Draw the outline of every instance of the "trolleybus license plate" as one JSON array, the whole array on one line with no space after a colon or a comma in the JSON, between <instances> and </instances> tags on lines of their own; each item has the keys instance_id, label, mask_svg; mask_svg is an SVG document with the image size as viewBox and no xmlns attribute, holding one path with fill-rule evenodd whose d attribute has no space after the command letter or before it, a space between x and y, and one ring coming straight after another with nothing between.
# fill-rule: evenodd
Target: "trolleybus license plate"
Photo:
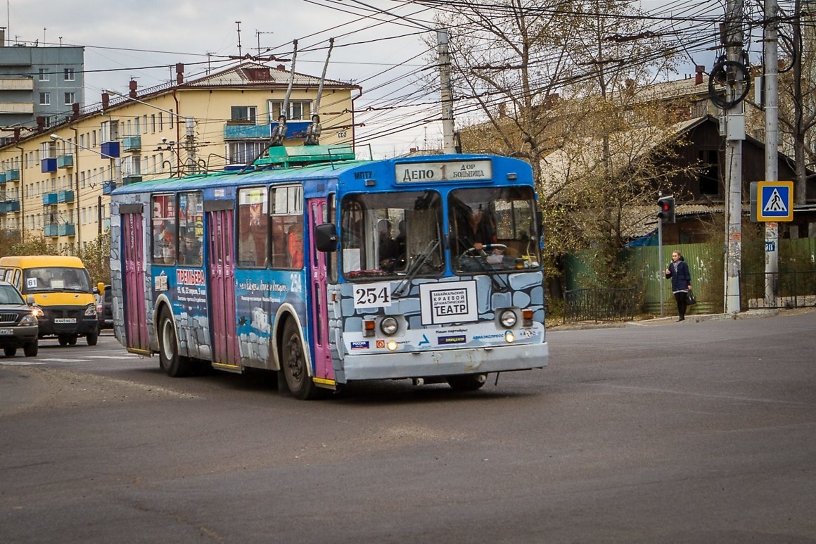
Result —
<instances>
[{"instance_id":1,"label":"trolleybus license plate","mask_svg":"<svg viewBox=\"0 0 816 544\"><path fill-rule=\"evenodd\" d=\"M55 318L54 321L55 324L71 324L76 323L76 318Z\"/></svg>"}]
</instances>

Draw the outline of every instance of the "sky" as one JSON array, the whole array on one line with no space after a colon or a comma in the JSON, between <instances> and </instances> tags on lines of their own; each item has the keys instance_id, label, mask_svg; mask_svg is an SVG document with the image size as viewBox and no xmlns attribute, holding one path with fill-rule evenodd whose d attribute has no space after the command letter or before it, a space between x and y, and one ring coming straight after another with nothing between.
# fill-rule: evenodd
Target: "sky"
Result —
<instances>
[{"instance_id":1,"label":"sky","mask_svg":"<svg viewBox=\"0 0 816 544\"><path fill-rule=\"evenodd\" d=\"M299 39L296 72L319 76L323 70L329 37L336 39L326 78L359 84L364 92L355 102L357 129L357 144L369 145L375 158L406 154L411 148L438 148L442 139L438 85L428 80L435 75L435 38L434 9L398 0L146 0L115 2L108 0L4 0L0 0L0 19L7 27L7 41L13 43L85 46L85 105L99 102L103 88L125 93L132 77L143 90L172 80L176 62L184 63L187 80L237 63L228 57L239 55L239 27L241 53L271 55L291 60L292 40ZM724 11L721 0L642 0L634 3L644 10L659 16L702 14L711 19L694 33L704 37L694 54L694 61L710 67L715 59L716 23ZM692 61L677 75L694 72ZM665 20L656 18L653 26L667 28ZM754 13L758 9L756 3L748 3ZM686 34L687 41L700 36ZM458 125L464 120L457 114Z\"/></svg>"},{"instance_id":2,"label":"sky","mask_svg":"<svg viewBox=\"0 0 816 544\"><path fill-rule=\"evenodd\" d=\"M220 70L237 62L228 58L239 54L239 27L242 54L263 54L291 60L292 40L299 39L296 72L321 76L330 36L336 38L326 78L362 85L363 96L354 103L358 110L385 106L414 86L431 59L422 38L434 38L432 10L389 0L229 0L191 0L120 2L105 0L52 1L32 0L7 0L0 8L0 26L7 26L7 42L46 45L76 45L85 47L85 105L99 102L103 88L125 93L132 77L141 90L167 82L174 76L174 64L183 61L187 79L205 74L205 69ZM374 157L401 155L413 147L437 146L442 137L439 122L421 123L421 119L439 117L440 113L429 107L389 109L359 115L356 121L366 125L357 129L357 140L371 145ZM398 18L375 13L380 8L426 21L425 28ZM422 102L439 98L431 93ZM419 126L398 130L404 124Z\"/></svg>"}]
</instances>

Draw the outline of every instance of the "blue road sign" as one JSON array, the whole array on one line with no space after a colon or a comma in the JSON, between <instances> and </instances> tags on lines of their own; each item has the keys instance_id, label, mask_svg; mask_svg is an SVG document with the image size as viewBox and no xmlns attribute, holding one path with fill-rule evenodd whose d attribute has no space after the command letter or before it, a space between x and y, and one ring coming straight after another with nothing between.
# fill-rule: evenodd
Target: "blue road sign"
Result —
<instances>
[{"instance_id":1,"label":"blue road sign","mask_svg":"<svg viewBox=\"0 0 816 544\"><path fill-rule=\"evenodd\" d=\"M784 222L793 220L793 181L759 181L757 184L757 192L756 213L757 221L772 222Z\"/></svg>"}]
</instances>

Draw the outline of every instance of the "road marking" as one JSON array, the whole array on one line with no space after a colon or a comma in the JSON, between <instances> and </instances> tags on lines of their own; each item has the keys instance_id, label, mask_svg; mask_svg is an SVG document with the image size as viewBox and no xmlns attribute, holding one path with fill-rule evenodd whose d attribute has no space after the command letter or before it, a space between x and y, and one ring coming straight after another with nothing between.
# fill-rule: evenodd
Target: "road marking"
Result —
<instances>
[{"instance_id":1,"label":"road marking","mask_svg":"<svg viewBox=\"0 0 816 544\"><path fill-rule=\"evenodd\" d=\"M35 361L18 361L4 360L0 360L0 366L28 366L41 365L45 363Z\"/></svg>"},{"instance_id":2,"label":"road marking","mask_svg":"<svg viewBox=\"0 0 816 544\"><path fill-rule=\"evenodd\" d=\"M57 358L43 358L41 357L37 359L40 361L49 362L69 363L78 362L90 362L86 359L74 358L69 359Z\"/></svg>"},{"instance_id":3,"label":"road marking","mask_svg":"<svg viewBox=\"0 0 816 544\"><path fill-rule=\"evenodd\" d=\"M125 358L135 359L139 358L143 358L143 356L132 354L126 353L118 355L90 355L84 356L90 359L118 360Z\"/></svg>"}]
</instances>

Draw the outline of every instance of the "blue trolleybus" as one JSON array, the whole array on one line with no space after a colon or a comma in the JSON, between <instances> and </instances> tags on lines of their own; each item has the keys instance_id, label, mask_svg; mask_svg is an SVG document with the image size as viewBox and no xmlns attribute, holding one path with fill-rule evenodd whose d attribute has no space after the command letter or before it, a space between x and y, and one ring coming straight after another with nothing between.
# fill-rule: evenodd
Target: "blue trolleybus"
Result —
<instances>
[{"instance_id":1,"label":"blue trolleybus","mask_svg":"<svg viewBox=\"0 0 816 544\"><path fill-rule=\"evenodd\" d=\"M306 400L348 383L362 380L413 379L416 384L445 382L457 390L478 390L491 373L541 368L547 365L541 236L531 169L524 161L491 155L444 155L360 161L349 150L319 146L273 147L249 169L142 182L115 189L111 205L113 314L116 338L131 352L159 356L161 367L171 376L182 376L201 363L236 373L252 367L276 371L294 396Z\"/></svg>"}]
</instances>

